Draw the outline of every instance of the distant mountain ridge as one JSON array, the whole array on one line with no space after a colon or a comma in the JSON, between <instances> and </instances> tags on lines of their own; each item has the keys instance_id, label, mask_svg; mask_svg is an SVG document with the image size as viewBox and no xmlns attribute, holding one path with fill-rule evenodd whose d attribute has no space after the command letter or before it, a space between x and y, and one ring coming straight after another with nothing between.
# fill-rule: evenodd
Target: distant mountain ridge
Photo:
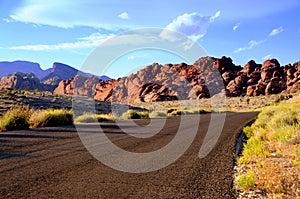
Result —
<instances>
[{"instance_id":1,"label":"distant mountain ridge","mask_svg":"<svg viewBox=\"0 0 300 199\"><path fill-rule=\"evenodd\" d=\"M9 61L4 61L0 62L0 77L1 77L16 73L16 72L27 73L34 73L37 78L41 79L43 78L50 73L50 69L44 70L40 67L40 64L33 62L26 61L22 61L18 60L19 61L7 62Z\"/></svg>"},{"instance_id":2,"label":"distant mountain ridge","mask_svg":"<svg viewBox=\"0 0 300 199\"><path fill-rule=\"evenodd\" d=\"M32 73L38 78L42 81L52 78L56 76L64 80L71 78L78 74L89 76L93 76L95 74L86 73L76 69L73 67L63 63L58 62L54 62L51 68L44 70L41 67L39 63L34 62L17 60L18 61L11 61L13 62L5 61L0 61L0 78L4 76L11 75L18 72L25 73ZM105 80L107 80L112 79L104 75L103 76L99 76L100 79Z\"/></svg>"},{"instance_id":3,"label":"distant mountain ridge","mask_svg":"<svg viewBox=\"0 0 300 199\"><path fill-rule=\"evenodd\" d=\"M76 69L68 65L62 63L56 62L53 63L52 68L46 69L48 70L43 70L38 63L26 61L16 61L10 62L4 61L0 63L0 89L4 88L27 89L32 90L36 89L41 90L47 90L52 91L58 86L59 82L72 78L78 74L83 76L90 77L95 76L92 74L86 73ZM106 76L100 76L99 79L104 80L109 80L110 78ZM22 83L26 80L26 84ZM29 74L35 75L33 76Z\"/></svg>"}]
</instances>

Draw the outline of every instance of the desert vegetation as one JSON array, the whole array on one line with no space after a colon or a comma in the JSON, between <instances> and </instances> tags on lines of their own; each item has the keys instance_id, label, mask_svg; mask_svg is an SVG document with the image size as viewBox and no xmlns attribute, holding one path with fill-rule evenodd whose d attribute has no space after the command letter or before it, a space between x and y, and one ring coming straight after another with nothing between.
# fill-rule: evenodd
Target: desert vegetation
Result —
<instances>
[{"instance_id":1,"label":"desert vegetation","mask_svg":"<svg viewBox=\"0 0 300 199\"><path fill-rule=\"evenodd\" d=\"M109 114L102 114L88 113L84 113L84 114L79 116L75 118L75 123L93 123L98 122L111 121L115 120L115 117L113 115Z\"/></svg>"},{"instance_id":2,"label":"desert vegetation","mask_svg":"<svg viewBox=\"0 0 300 199\"><path fill-rule=\"evenodd\" d=\"M212 99L216 98L216 97L205 99L205 98L197 100L188 100L172 101L150 102L143 102L131 104L134 106L144 108L150 110L152 109L160 111L168 111L172 109L175 110L198 110L206 112L222 111L243 112L248 112L259 111L263 110L263 108L289 100L299 96L299 93L294 93L292 94L281 94L265 96L258 96L252 97L248 96L244 97L226 97L224 96L221 98L224 103L221 107L212 107Z\"/></svg>"},{"instance_id":3,"label":"desert vegetation","mask_svg":"<svg viewBox=\"0 0 300 199\"><path fill-rule=\"evenodd\" d=\"M140 111L128 110L128 111L123 113L120 118L123 119L144 119L149 118L149 112L145 111Z\"/></svg>"},{"instance_id":4,"label":"desert vegetation","mask_svg":"<svg viewBox=\"0 0 300 199\"><path fill-rule=\"evenodd\" d=\"M29 122L30 122L30 127L34 128L39 127L48 127L55 126L72 125L73 123L73 115L72 111L64 109L59 109L57 110L53 109L50 109L46 110L37 110L32 112Z\"/></svg>"},{"instance_id":5,"label":"desert vegetation","mask_svg":"<svg viewBox=\"0 0 300 199\"><path fill-rule=\"evenodd\" d=\"M73 124L73 115L72 111L63 109L57 110L53 109L43 110L38 110L30 109L29 106L17 106L9 109L0 119L0 131L21 130L25 130L30 128L43 127L57 126L68 125Z\"/></svg>"},{"instance_id":6,"label":"desert vegetation","mask_svg":"<svg viewBox=\"0 0 300 199\"><path fill-rule=\"evenodd\" d=\"M268 198L295 198L300 197L300 102L295 102L291 103L282 103L264 108L258 116L257 120L250 126L243 129L248 139L244 146L243 154L238 160L238 164L240 168L236 180L237 189L245 191L248 190L259 190L266 193Z\"/></svg>"}]
</instances>

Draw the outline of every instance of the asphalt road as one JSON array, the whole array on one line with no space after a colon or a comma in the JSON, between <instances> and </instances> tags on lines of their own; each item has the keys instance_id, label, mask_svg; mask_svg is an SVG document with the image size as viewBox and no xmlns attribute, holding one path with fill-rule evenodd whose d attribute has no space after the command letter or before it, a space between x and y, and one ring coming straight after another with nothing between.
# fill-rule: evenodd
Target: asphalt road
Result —
<instances>
[{"instance_id":1,"label":"asphalt road","mask_svg":"<svg viewBox=\"0 0 300 199\"><path fill-rule=\"evenodd\" d=\"M208 114L201 115L200 123L197 127L197 133L191 144L183 155L179 157L176 161L161 169L155 170L156 166L164 161L155 159L150 156L139 164L120 156L116 150L109 151L108 142L112 142L116 146L139 155L148 154L169 145L169 150L173 150L175 155L182 149L181 142L176 145L171 144L180 129L190 140L194 136L188 136L195 124L196 116L186 116L188 122L179 127L181 121L180 117L168 118L161 131L157 135L152 135L156 130L145 132L139 132L139 128L133 127L131 123L124 121L118 124L112 123L106 123L100 124L105 133L97 132L98 125L79 125L80 130L91 136L87 143L82 142L74 126L36 129L25 131L8 132L0 134L0 198L234 198L232 187L233 181L232 177L236 147L237 136L244 125L255 118L258 113L227 113L224 127L214 146L214 136L207 133L212 115ZM136 172L141 166L153 171L145 173L132 173L116 170L98 161L95 157L102 158L109 163L117 164L116 168L127 167L131 163L136 166ZM213 145L212 149L204 158L199 158L199 150L204 143ZM82 143L100 147L101 152L93 157ZM221 122L216 121L209 127L213 132ZM109 140L98 141L92 137L96 135L100 137L106 136ZM142 120L136 122L144 127L150 121ZM168 156L162 153L163 159L171 159L172 153ZM160 122L157 118L154 122L154 126ZM183 143L185 139L181 136Z\"/></svg>"}]
</instances>

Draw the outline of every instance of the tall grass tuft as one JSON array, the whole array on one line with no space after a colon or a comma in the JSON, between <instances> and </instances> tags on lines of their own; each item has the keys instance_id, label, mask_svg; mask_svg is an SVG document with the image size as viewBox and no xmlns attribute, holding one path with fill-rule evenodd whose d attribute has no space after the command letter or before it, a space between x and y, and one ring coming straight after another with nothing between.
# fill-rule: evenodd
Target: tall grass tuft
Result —
<instances>
[{"instance_id":1,"label":"tall grass tuft","mask_svg":"<svg viewBox=\"0 0 300 199\"><path fill-rule=\"evenodd\" d=\"M248 138L247 142L244 146L244 150L242 155L238 160L238 164L244 165L243 174L237 176L237 183L240 189L244 190L248 190L254 187L260 190L265 190L268 194L268 198L287 198L285 196L289 195L300 196L298 189L300 172L298 165L299 161L300 148L300 102L294 103L281 103L274 106L264 108L258 116L257 120L249 127L245 127L244 131Z\"/></svg>"},{"instance_id":2,"label":"tall grass tuft","mask_svg":"<svg viewBox=\"0 0 300 199\"><path fill-rule=\"evenodd\" d=\"M43 110L35 111L32 115L30 119L30 125L32 128L41 127L61 126L65 125L69 125L73 124L73 116L72 111L63 109L56 109L58 110L52 109L48 109L50 110Z\"/></svg>"},{"instance_id":3,"label":"tall grass tuft","mask_svg":"<svg viewBox=\"0 0 300 199\"><path fill-rule=\"evenodd\" d=\"M237 184L240 189L245 190L249 190L255 187L256 177L254 173L250 172L247 173L243 175L241 174L238 175L237 180Z\"/></svg>"},{"instance_id":4,"label":"tall grass tuft","mask_svg":"<svg viewBox=\"0 0 300 199\"><path fill-rule=\"evenodd\" d=\"M30 126L29 121L32 111L33 110L30 110L29 106L25 106L21 107L13 107L4 114L0 120L0 131L5 131L18 130L29 129Z\"/></svg>"},{"instance_id":5,"label":"tall grass tuft","mask_svg":"<svg viewBox=\"0 0 300 199\"><path fill-rule=\"evenodd\" d=\"M149 113L145 111L141 111L127 110L129 111L125 112L121 115L121 119L142 119L149 118Z\"/></svg>"},{"instance_id":6,"label":"tall grass tuft","mask_svg":"<svg viewBox=\"0 0 300 199\"><path fill-rule=\"evenodd\" d=\"M98 114L90 113L86 113L84 114L79 116L75 118L75 123L91 123L107 121L112 121L116 119L111 115L107 114Z\"/></svg>"}]
</instances>

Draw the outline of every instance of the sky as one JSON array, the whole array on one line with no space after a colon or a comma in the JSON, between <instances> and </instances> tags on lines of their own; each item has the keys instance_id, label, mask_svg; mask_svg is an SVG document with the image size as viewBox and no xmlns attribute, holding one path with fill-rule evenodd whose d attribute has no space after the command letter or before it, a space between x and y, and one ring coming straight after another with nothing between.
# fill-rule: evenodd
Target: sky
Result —
<instances>
[{"instance_id":1,"label":"sky","mask_svg":"<svg viewBox=\"0 0 300 199\"><path fill-rule=\"evenodd\" d=\"M254 0L250 1L242 0L191 0L187 1L177 0L154 0L150 1L132 0L125 0L121 1L109 0L0 0L0 61L26 60L39 63L43 69L50 68L54 62L61 62L72 66L80 70L91 53L105 43L112 43L114 38L127 32L138 29L156 28L161 29L161 37L166 37L164 30L170 30L180 33L203 48L207 55L217 57L230 56L235 64L243 66L252 59L259 63L271 58L277 58L282 65L295 62L300 60L300 0ZM128 52L121 54L118 59L113 60L108 70L102 71L97 75L107 75L113 78L127 75L139 67L157 62L162 64L188 62L179 55L175 55L169 52L156 49L132 49ZM127 41L123 39L119 44ZM199 57L203 55L199 52Z\"/></svg>"}]
</instances>

